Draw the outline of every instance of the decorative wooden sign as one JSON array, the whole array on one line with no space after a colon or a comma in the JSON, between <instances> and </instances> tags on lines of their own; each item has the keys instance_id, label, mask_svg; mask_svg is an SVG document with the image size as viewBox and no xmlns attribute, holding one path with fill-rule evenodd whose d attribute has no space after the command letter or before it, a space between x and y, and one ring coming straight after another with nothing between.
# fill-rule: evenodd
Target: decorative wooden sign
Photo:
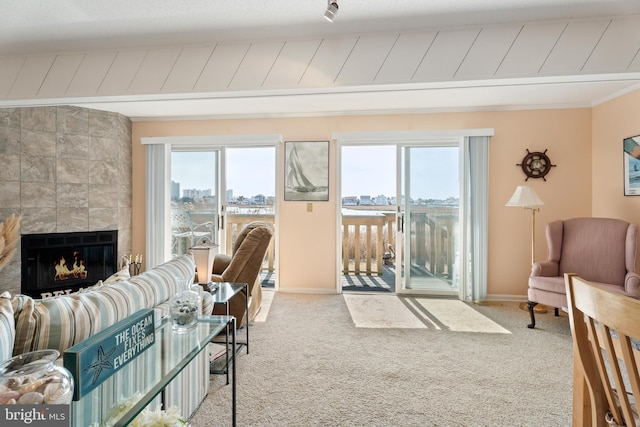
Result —
<instances>
[{"instance_id":1,"label":"decorative wooden sign","mask_svg":"<svg viewBox=\"0 0 640 427\"><path fill-rule=\"evenodd\" d=\"M150 309L143 309L86 340L66 350L63 356L64 367L68 369L73 375L75 382L74 400L78 400L90 392L152 345L155 341L154 328L154 311Z\"/></svg>"}]
</instances>

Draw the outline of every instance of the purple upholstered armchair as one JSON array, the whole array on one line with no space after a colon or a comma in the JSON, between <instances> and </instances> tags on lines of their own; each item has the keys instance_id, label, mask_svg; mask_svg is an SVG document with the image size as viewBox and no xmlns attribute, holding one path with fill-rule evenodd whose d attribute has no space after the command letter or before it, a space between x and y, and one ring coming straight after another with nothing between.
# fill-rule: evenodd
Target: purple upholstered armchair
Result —
<instances>
[{"instance_id":1,"label":"purple upholstered armchair","mask_svg":"<svg viewBox=\"0 0 640 427\"><path fill-rule=\"evenodd\" d=\"M566 220L560 220L549 223L546 228L547 252L547 261L534 263L529 281L527 305L532 319L529 328L535 328L534 307L539 303L555 308L556 316L559 309L567 305L563 273L574 273L589 281L612 291L640 298L640 277L636 272L636 265L638 226L619 219L605 218L574 218Z\"/></svg>"}]
</instances>

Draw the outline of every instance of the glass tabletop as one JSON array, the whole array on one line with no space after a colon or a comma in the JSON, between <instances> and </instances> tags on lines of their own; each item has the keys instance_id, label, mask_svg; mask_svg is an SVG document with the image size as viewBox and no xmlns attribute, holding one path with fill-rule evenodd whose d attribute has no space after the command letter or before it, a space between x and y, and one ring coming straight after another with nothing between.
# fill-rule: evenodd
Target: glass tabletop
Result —
<instances>
[{"instance_id":1,"label":"glass tabletop","mask_svg":"<svg viewBox=\"0 0 640 427\"><path fill-rule=\"evenodd\" d=\"M210 341L222 331L233 317L227 316L202 316L193 328L183 333L173 331L169 318L163 318L155 329L155 342L131 362L115 373L101 385L73 404L72 415L73 426L108 425L125 425L138 415L199 353L206 349Z\"/></svg>"},{"instance_id":2,"label":"glass tabletop","mask_svg":"<svg viewBox=\"0 0 640 427\"><path fill-rule=\"evenodd\" d=\"M211 295L213 296L214 300L214 304L221 304L226 303L235 295L247 287L245 283L217 282L216 282L213 285L217 286L217 289L211 291Z\"/></svg>"}]
</instances>

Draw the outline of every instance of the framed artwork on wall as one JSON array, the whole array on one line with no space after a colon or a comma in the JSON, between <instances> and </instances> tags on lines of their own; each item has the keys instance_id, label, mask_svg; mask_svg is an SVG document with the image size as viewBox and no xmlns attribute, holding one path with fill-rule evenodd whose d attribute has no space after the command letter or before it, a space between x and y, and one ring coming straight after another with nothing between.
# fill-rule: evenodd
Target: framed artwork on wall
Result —
<instances>
[{"instance_id":1,"label":"framed artwork on wall","mask_svg":"<svg viewBox=\"0 0 640 427\"><path fill-rule=\"evenodd\" d=\"M285 146L285 188L284 201L329 201L329 196L328 186L329 182L329 141L286 141Z\"/></svg>"},{"instance_id":2,"label":"framed artwork on wall","mask_svg":"<svg viewBox=\"0 0 640 427\"><path fill-rule=\"evenodd\" d=\"M623 142L624 182L624 196L631 196L640 195L640 136L633 136L635 137L624 138Z\"/></svg>"}]
</instances>

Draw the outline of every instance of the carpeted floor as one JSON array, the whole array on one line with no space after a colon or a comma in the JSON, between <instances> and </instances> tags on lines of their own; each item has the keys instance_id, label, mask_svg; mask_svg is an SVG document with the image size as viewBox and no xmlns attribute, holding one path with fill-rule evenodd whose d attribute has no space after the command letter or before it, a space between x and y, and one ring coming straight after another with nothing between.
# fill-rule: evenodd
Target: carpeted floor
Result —
<instances>
[{"instance_id":1,"label":"carpeted floor","mask_svg":"<svg viewBox=\"0 0 640 427\"><path fill-rule=\"evenodd\" d=\"M238 360L237 426L571 426L571 409L572 345L567 316L554 317L552 312L538 316L536 330L527 329L528 313L519 309L515 303L478 305L463 304L457 307L416 298L408 307L427 314L431 322L446 326L437 328L388 327L357 327L347 302L360 295L309 295L278 293L269 296L270 306L251 330L251 354L241 354ZM224 376L213 376L209 395L191 421L193 426L231 426L231 386L224 385ZM372 308L381 318L388 317L399 307L389 299L389 304L376 303ZM450 323L473 329L479 324L483 330L470 332L451 328ZM407 309L404 298L381 296L398 300Z\"/></svg>"}]
</instances>

